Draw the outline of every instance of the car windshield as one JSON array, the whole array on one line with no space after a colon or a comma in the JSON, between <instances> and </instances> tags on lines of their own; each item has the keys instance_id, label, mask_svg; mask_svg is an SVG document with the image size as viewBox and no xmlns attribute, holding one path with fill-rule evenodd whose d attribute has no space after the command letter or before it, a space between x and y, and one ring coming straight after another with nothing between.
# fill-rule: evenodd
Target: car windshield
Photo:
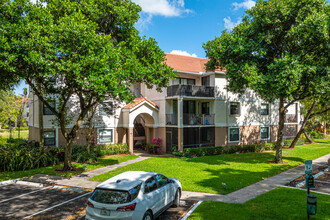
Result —
<instances>
[{"instance_id":1,"label":"car windshield","mask_svg":"<svg viewBox=\"0 0 330 220\"><path fill-rule=\"evenodd\" d=\"M108 204L122 204L127 203L132 201L137 197L141 187L141 184L137 185L139 186L134 187L128 191L114 190L105 189L99 188L95 189L93 193L90 198L94 201L99 203Z\"/></svg>"}]
</instances>

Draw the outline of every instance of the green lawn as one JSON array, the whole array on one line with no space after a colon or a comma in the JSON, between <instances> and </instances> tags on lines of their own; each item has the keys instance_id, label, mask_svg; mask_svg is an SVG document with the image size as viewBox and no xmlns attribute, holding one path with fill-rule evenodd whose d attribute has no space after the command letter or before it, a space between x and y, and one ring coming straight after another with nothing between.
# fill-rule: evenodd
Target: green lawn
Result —
<instances>
[{"instance_id":1,"label":"green lawn","mask_svg":"<svg viewBox=\"0 0 330 220\"><path fill-rule=\"evenodd\" d=\"M219 202L203 202L192 214L188 219L196 220L201 219L216 219L215 216L221 216L221 219L230 219L241 220L254 219L252 220L261 219L265 220L268 219L280 219L278 220L287 219L307 219L306 208L307 204L306 199L306 192L298 189L284 188L280 187L261 195L243 204L231 204ZM311 219L330 219L330 195L317 194L317 216L311 216Z\"/></svg>"},{"instance_id":2,"label":"green lawn","mask_svg":"<svg viewBox=\"0 0 330 220\"><path fill-rule=\"evenodd\" d=\"M78 171L65 173L61 172L56 172L55 170L63 166L64 165L58 165L56 166L51 166L23 171L9 172L0 172L0 181L2 181L12 179L28 177L37 174L47 174L51 175L64 176L68 177L80 174L83 171ZM107 156L99 158L98 157L99 161L97 163L87 164L87 168L85 172L89 171L106 166L115 164L123 162L129 160L137 158L137 156L135 155L110 155L112 156ZM73 166L76 167L82 168L83 167L83 163L74 163Z\"/></svg>"},{"instance_id":3,"label":"green lawn","mask_svg":"<svg viewBox=\"0 0 330 220\"><path fill-rule=\"evenodd\" d=\"M91 180L99 181L103 181L120 173L131 170L138 170L156 172L162 173L170 177L178 178L181 182L184 190L210 193L225 194L232 192L261 180L277 174L283 171L301 164L306 160L310 160L315 159L324 155L330 153L330 145L326 144L316 144L312 145L306 145L298 146L294 149L283 149L283 160L289 164L275 164L266 162L274 159L274 152L254 153L231 154L214 156L209 156L194 158L155 157L117 169L113 171L91 178ZM221 183L226 183L228 188L224 189Z\"/></svg>"},{"instance_id":4,"label":"green lawn","mask_svg":"<svg viewBox=\"0 0 330 220\"><path fill-rule=\"evenodd\" d=\"M330 134L326 135L325 139L314 139L312 140L318 143L326 143L330 144L330 135L328 135Z\"/></svg>"},{"instance_id":5,"label":"green lawn","mask_svg":"<svg viewBox=\"0 0 330 220\"><path fill-rule=\"evenodd\" d=\"M10 131L7 129L0 129L0 137L9 138L10 136ZM20 133L20 138L28 138L29 134L29 131L27 130L21 130ZM13 129L12 134L12 138L18 138L18 131L15 130L15 132Z\"/></svg>"}]
</instances>

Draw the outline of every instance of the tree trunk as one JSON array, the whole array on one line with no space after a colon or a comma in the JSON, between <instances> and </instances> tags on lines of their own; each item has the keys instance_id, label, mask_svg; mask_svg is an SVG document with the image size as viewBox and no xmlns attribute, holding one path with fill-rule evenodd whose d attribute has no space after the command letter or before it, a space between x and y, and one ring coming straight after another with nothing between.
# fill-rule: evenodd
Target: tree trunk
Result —
<instances>
[{"instance_id":1,"label":"tree trunk","mask_svg":"<svg viewBox=\"0 0 330 220\"><path fill-rule=\"evenodd\" d=\"M284 134L284 129L285 113L286 115L284 104L284 97L281 96L279 102L279 127L277 137L277 141L275 149L276 149L276 153L274 161L276 163L282 163L282 148L284 144L283 138Z\"/></svg>"},{"instance_id":2,"label":"tree trunk","mask_svg":"<svg viewBox=\"0 0 330 220\"><path fill-rule=\"evenodd\" d=\"M303 132L304 129L306 125L308 120L309 120L310 116L314 109L316 105L316 101L313 101L313 103L309 110L308 111L301 126L299 131L294 139L291 144L289 148L294 148L298 140Z\"/></svg>"},{"instance_id":3,"label":"tree trunk","mask_svg":"<svg viewBox=\"0 0 330 220\"><path fill-rule=\"evenodd\" d=\"M306 138L310 144L315 143L312 139L308 134L305 129L304 127L303 131Z\"/></svg>"},{"instance_id":4,"label":"tree trunk","mask_svg":"<svg viewBox=\"0 0 330 220\"><path fill-rule=\"evenodd\" d=\"M43 104L41 100L39 98L38 100L39 116L39 131L40 143L39 141L40 147L40 154L43 154L44 152L44 135L43 118Z\"/></svg>"},{"instance_id":5,"label":"tree trunk","mask_svg":"<svg viewBox=\"0 0 330 220\"><path fill-rule=\"evenodd\" d=\"M90 147L91 143L90 145L92 135L94 134L93 120L96 110L97 106L98 105L94 106L90 112L90 114L88 118L88 132L86 136L86 149L89 156L90 154Z\"/></svg>"},{"instance_id":6,"label":"tree trunk","mask_svg":"<svg viewBox=\"0 0 330 220\"><path fill-rule=\"evenodd\" d=\"M73 142L74 138L70 138L67 142L65 150L64 166L63 169L65 171L69 171L73 169L72 167L71 158L72 154L72 150Z\"/></svg>"}]
</instances>

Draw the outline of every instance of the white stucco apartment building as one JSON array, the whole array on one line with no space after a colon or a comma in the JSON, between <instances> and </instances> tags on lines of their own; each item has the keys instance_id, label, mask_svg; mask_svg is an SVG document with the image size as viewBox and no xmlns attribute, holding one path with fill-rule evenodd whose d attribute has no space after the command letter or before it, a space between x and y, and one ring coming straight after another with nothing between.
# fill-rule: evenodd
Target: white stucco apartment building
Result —
<instances>
[{"instance_id":1,"label":"white stucco apartment building","mask_svg":"<svg viewBox=\"0 0 330 220\"><path fill-rule=\"evenodd\" d=\"M132 91L136 97L133 103L120 103L113 101L102 103L112 110L106 112L100 104L94 119L95 130L94 135L94 141L100 144L127 143L132 153L136 144L142 141L151 142L153 138L161 138L161 151L166 152L171 152L174 146L181 150L185 148L194 147L246 144L252 144L258 142L268 142L275 141L278 127L278 103L268 103L259 98L253 91L249 89L242 97L227 90L226 70L206 71L205 65L209 59L198 58L171 54L166 54L166 63L176 71L179 77L171 81L170 85L161 92L157 92L155 88L150 90L143 84L132 85ZM59 128L52 123L54 117L45 106L43 112L46 145L60 146L65 144L65 140L61 133ZM38 98L30 91L29 100L30 113L29 118L30 140L39 141L38 108ZM285 139L295 136L301 119L299 103L294 103L289 109L286 116ZM75 142L79 144L85 144L86 129L82 127Z\"/></svg>"}]
</instances>

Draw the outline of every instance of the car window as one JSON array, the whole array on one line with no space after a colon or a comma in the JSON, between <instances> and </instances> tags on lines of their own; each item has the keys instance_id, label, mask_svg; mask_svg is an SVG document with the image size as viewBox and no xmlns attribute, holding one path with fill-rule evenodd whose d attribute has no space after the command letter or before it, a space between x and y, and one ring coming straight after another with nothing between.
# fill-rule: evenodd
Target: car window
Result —
<instances>
[{"instance_id":1,"label":"car window","mask_svg":"<svg viewBox=\"0 0 330 220\"><path fill-rule=\"evenodd\" d=\"M107 204L120 204L127 203L127 202L129 198L129 193L126 191L122 191L103 189L95 189L93 193L90 198L92 200L96 202Z\"/></svg>"},{"instance_id":2,"label":"car window","mask_svg":"<svg viewBox=\"0 0 330 220\"><path fill-rule=\"evenodd\" d=\"M159 185L159 187L165 186L167 183L168 185L169 179L163 175L159 174L155 176L157 177L156 178Z\"/></svg>"},{"instance_id":3,"label":"car window","mask_svg":"<svg viewBox=\"0 0 330 220\"><path fill-rule=\"evenodd\" d=\"M93 193L90 198L94 201L101 203L108 204L120 204L127 203L132 201L137 197L141 187L141 183L128 191L112 190L99 188L95 189Z\"/></svg>"},{"instance_id":4,"label":"car window","mask_svg":"<svg viewBox=\"0 0 330 220\"><path fill-rule=\"evenodd\" d=\"M149 178L145 183L145 186L144 193L148 193L154 191L156 188L157 190L157 183L154 177Z\"/></svg>"}]
</instances>

